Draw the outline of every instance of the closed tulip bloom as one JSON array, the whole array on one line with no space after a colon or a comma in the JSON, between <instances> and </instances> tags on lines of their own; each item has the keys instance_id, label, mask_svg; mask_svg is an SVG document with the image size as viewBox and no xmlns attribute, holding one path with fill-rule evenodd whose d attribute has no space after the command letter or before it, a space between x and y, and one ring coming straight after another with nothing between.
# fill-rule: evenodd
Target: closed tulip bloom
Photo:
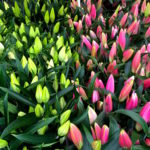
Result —
<instances>
[{"instance_id":1,"label":"closed tulip bloom","mask_svg":"<svg viewBox=\"0 0 150 150\"><path fill-rule=\"evenodd\" d=\"M100 25L97 27L96 34L99 39L101 39L102 29Z\"/></svg>"},{"instance_id":2,"label":"closed tulip bloom","mask_svg":"<svg viewBox=\"0 0 150 150\"><path fill-rule=\"evenodd\" d=\"M143 83L144 83L144 90L150 88L150 78L146 79L145 79Z\"/></svg>"},{"instance_id":3,"label":"closed tulip bloom","mask_svg":"<svg viewBox=\"0 0 150 150\"><path fill-rule=\"evenodd\" d=\"M132 89L132 88L134 81L134 76L130 77L132 78L128 78L131 79L129 81L127 80L129 82L125 82L124 86L121 91L119 97L119 101L122 102L128 97Z\"/></svg>"},{"instance_id":4,"label":"closed tulip bloom","mask_svg":"<svg viewBox=\"0 0 150 150\"><path fill-rule=\"evenodd\" d=\"M135 35L138 33L139 29L140 20L139 19L136 23L135 29L134 29L132 34Z\"/></svg>"},{"instance_id":5,"label":"closed tulip bloom","mask_svg":"<svg viewBox=\"0 0 150 150\"><path fill-rule=\"evenodd\" d=\"M93 40L92 43L92 49L91 54L93 57L97 56L97 52L99 48L99 46L97 42Z\"/></svg>"},{"instance_id":6,"label":"closed tulip bloom","mask_svg":"<svg viewBox=\"0 0 150 150\"><path fill-rule=\"evenodd\" d=\"M95 122L94 126L96 138L98 140L100 140L101 127L96 123Z\"/></svg>"},{"instance_id":7,"label":"closed tulip bloom","mask_svg":"<svg viewBox=\"0 0 150 150\"><path fill-rule=\"evenodd\" d=\"M116 55L117 51L116 45L116 42L114 42L110 51L109 56L109 60L111 63Z\"/></svg>"},{"instance_id":8,"label":"closed tulip bloom","mask_svg":"<svg viewBox=\"0 0 150 150\"><path fill-rule=\"evenodd\" d=\"M111 74L108 79L106 85L106 90L110 91L110 92L114 93L115 89L115 87L114 78L112 74Z\"/></svg>"},{"instance_id":9,"label":"closed tulip bloom","mask_svg":"<svg viewBox=\"0 0 150 150\"><path fill-rule=\"evenodd\" d=\"M148 38L150 35L150 27L149 27L146 32L145 34L145 38Z\"/></svg>"},{"instance_id":10,"label":"closed tulip bloom","mask_svg":"<svg viewBox=\"0 0 150 150\"><path fill-rule=\"evenodd\" d=\"M145 24L149 24L150 22L150 17L144 17L143 20L144 25Z\"/></svg>"},{"instance_id":11,"label":"closed tulip bloom","mask_svg":"<svg viewBox=\"0 0 150 150\"><path fill-rule=\"evenodd\" d=\"M99 87L102 89L106 88L105 87L102 80L100 78L99 81Z\"/></svg>"},{"instance_id":12,"label":"closed tulip bloom","mask_svg":"<svg viewBox=\"0 0 150 150\"><path fill-rule=\"evenodd\" d=\"M138 103L138 97L136 93L135 92L134 90L130 98L127 99L126 104L126 109L131 110L137 107Z\"/></svg>"},{"instance_id":13,"label":"closed tulip bloom","mask_svg":"<svg viewBox=\"0 0 150 150\"><path fill-rule=\"evenodd\" d=\"M143 2L141 8L141 13L144 13L146 9L146 0L143 0Z\"/></svg>"},{"instance_id":14,"label":"closed tulip bloom","mask_svg":"<svg viewBox=\"0 0 150 150\"><path fill-rule=\"evenodd\" d=\"M88 39L84 36L82 36L82 40L83 42L90 51L92 50L92 46Z\"/></svg>"},{"instance_id":15,"label":"closed tulip bloom","mask_svg":"<svg viewBox=\"0 0 150 150\"><path fill-rule=\"evenodd\" d=\"M76 28L78 34L82 29L82 21L80 19L78 22L74 22L74 25Z\"/></svg>"},{"instance_id":16,"label":"closed tulip bloom","mask_svg":"<svg viewBox=\"0 0 150 150\"><path fill-rule=\"evenodd\" d=\"M131 65L132 71L133 73L137 73L139 70L141 65L140 61L141 63L141 52L142 51L138 50L135 55L132 61L132 67Z\"/></svg>"},{"instance_id":17,"label":"closed tulip bloom","mask_svg":"<svg viewBox=\"0 0 150 150\"><path fill-rule=\"evenodd\" d=\"M120 46L123 52L125 49L126 43L126 39L125 34L126 36L126 31L122 29L121 28L118 39L118 43Z\"/></svg>"},{"instance_id":18,"label":"closed tulip bloom","mask_svg":"<svg viewBox=\"0 0 150 150\"><path fill-rule=\"evenodd\" d=\"M118 74L118 69L116 68L115 70L115 66L118 64L116 64L116 60L112 60L114 61L110 63L107 68L107 72L113 74L114 75Z\"/></svg>"},{"instance_id":19,"label":"closed tulip bloom","mask_svg":"<svg viewBox=\"0 0 150 150\"><path fill-rule=\"evenodd\" d=\"M112 26L111 36L111 40L112 38L113 40L116 35L118 31L118 27L115 25L116 26Z\"/></svg>"},{"instance_id":20,"label":"closed tulip bloom","mask_svg":"<svg viewBox=\"0 0 150 150\"><path fill-rule=\"evenodd\" d=\"M105 99L104 102L104 110L106 113L111 112L113 108L112 97L110 93L109 93Z\"/></svg>"},{"instance_id":21,"label":"closed tulip bloom","mask_svg":"<svg viewBox=\"0 0 150 150\"><path fill-rule=\"evenodd\" d=\"M99 140L95 140L97 141L93 141L91 144L93 150L101 150L101 141Z\"/></svg>"},{"instance_id":22,"label":"closed tulip bloom","mask_svg":"<svg viewBox=\"0 0 150 150\"><path fill-rule=\"evenodd\" d=\"M92 23L91 20L91 16L87 14L86 14L85 18L85 22L88 27L90 27Z\"/></svg>"},{"instance_id":23,"label":"closed tulip bloom","mask_svg":"<svg viewBox=\"0 0 150 150\"><path fill-rule=\"evenodd\" d=\"M95 20L96 16L96 9L94 4L92 4L91 9L91 10L90 14L92 19Z\"/></svg>"},{"instance_id":24,"label":"closed tulip bloom","mask_svg":"<svg viewBox=\"0 0 150 150\"><path fill-rule=\"evenodd\" d=\"M95 31L90 30L90 37L93 39L97 39L97 37L95 33L93 32Z\"/></svg>"},{"instance_id":25,"label":"closed tulip bloom","mask_svg":"<svg viewBox=\"0 0 150 150\"><path fill-rule=\"evenodd\" d=\"M88 113L90 124L94 123L95 119L96 121L97 115L95 111L92 107L88 106Z\"/></svg>"},{"instance_id":26,"label":"closed tulip bloom","mask_svg":"<svg viewBox=\"0 0 150 150\"><path fill-rule=\"evenodd\" d=\"M82 135L79 129L75 124L71 123L70 122L70 127L69 134L70 132L70 137L72 141L77 148L78 149L80 150L82 148L83 144L83 140Z\"/></svg>"},{"instance_id":27,"label":"closed tulip bloom","mask_svg":"<svg viewBox=\"0 0 150 150\"><path fill-rule=\"evenodd\" d=\"M97 138L94 130L92 126L91 128L92 136L95 141Z\"/></svg>"},{"instance_id":28,"label":"closed tulip bloom","mask_svg":"<svg viewBox=\"0 0 150 150\"><path fill-rule=\"evenodd\" d=\"M136 3L135 8L133 14L136 19L138 17L138 13L139 5L137 4Z\"/></svg>"},{"instance_id":29,"label":"closed tulip bloom","mask_svg":"<svg viewBox=\"0 0 150 150\"><path fill-rule=\"evenodd\" d=\"M120 23L120 24L123 28L125 24L128 16L128 13L124 14L124 15L121 20Z\"/></svg>"},{"instance_id":30,"label":"closed tulip bloom","mask_svg":"<svg viewBox=\"0 0 150 150\"><path fill-rule=\"evenodd\" d=\"M104 48L108 48L107 41L107 33L106 35L103 31L102 33L102 36L101 41L103 45Z\"/></svg>"},{"instance_id":31,"label":"closed tulip bloom","mask_svg":"<svg viewBox=\"0 0 150 150\"><path fill-rule=\"evenodd\" d=\"M99 92L96 90L94 90L92 94L92 103L93 103L97 102L100 98Z\"/></svg>"},{"instance_id":32,"label":"closed tulip bloom","mask_svg":"<svg viewBox=\"0 0 150 150\"><path fill-rule=\"evenodd\" d=\"M75 89L77 90L77 91L81 97L85 100L88 98L86 94L84 89L81 87L79 87Z\"/></svg>"},{"instance_id":33,"label":"closed tulip bloom","mask_svg":"<svg viewBox=\"0 0 150 150\"><path fill-rule=\"evenodd\" d=\"M145 144L149 147L150 147L150 138L146 138L145 140Z\"/></svg>"},{"instance_id":34,"label":"closed tulip bloom","mask_svg":"<svg viewBox=\"0 0 150 150\"><path fill-rule=\"evenodd\" d=\"M121 148L130 149L132 146L132 142L130 138L126 132L126 131L122 129L120 132L119 139L119 146L120 144Z\"/></svg>"},{"instance_id":35,"label":"closed tulip bloom","mask_svg":"<svg viewBox=\"0 0 150 150\"><path fill-rule=\"evenodd\" d=\"M123 52L123 57L122 61L125 62L129 60L132 56L134 52L134 50L133 49L129 49Z\"/></svg>"},{"instance_id":36,"label":"closed tulip bloom","mask_svg":"<svg viewBox=\"0 0 150 150\"><path fill-rule=\"evenodd\" d=\"M101 143L104 144L108 142L109 134L109 129L107 125L103 125L103 127L102 127L100 135Z\"/></svg>"},{"instance_id":37,"label":"closed tulip bloom","mask_svg":"<svg viewBox=\"0 0 150 150\"><path fill-rule=\"evenodd\" d=\"M150 53L150 42L147 46L147 52Z\"/></svg>"},{"instance_id":38,"label":"closed tulip bloom","mask_svg":"<svg viewBox=\"0 0 150 150\"><path fill-rule=\"evenodd\" d=\"M91 8L91 0L87 0L87 1L86 5L89 12L90 12Z\"/></svg>"},{"instance_id":39,"label":"closed tulip bloom","mask_svg":"<svg viewBox=\"0 0 150 150\"><path fill-rule=\"evenodd\" d=\"M127 30L127 32L130 36L132 34L136 27L136 24L137 20L136 20L132 22L129 26Z\"/></svg>"}]
</instances>

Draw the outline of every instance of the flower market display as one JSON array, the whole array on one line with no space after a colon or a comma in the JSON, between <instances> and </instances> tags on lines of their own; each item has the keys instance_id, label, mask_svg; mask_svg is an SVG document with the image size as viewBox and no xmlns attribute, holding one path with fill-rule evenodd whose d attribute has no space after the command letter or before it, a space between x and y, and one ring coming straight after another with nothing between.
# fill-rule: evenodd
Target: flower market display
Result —
<instances>
[{"instance_id":1,"label":"flower market display","mask_svg":"<svg viewBox=\"0 0 150 150\"><path fill-rule=\"evenodd\" d=\"M0 149L9 150L44 150L48 149L53 150L120 150L124 149L133 150L150 150L150 0L144 0L59 0L1 0L0 3Z\"/></svg>"}]
</instances>

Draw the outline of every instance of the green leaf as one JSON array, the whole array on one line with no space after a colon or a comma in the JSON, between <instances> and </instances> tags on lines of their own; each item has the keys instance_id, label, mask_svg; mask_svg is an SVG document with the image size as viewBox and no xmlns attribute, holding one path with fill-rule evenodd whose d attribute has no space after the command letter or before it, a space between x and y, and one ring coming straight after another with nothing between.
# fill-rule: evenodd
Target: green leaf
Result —
<instances>
[{"instance_id":1,"label":"green leaf","mask_svg":"<svg viewBox=\"0 0 150 150\"><path fill-rule=\"evenodd\" d=\"M131 68L131 61L130 61L126 63L124 73L125 71L125 75L128 76L130 72Z\"/></svg>"},{"instance_id":2,"label":"green leaf","mask_svg":"<svg viewBox=\"0 0 150 150\"><path fill-rule=\"evenodd\" d=\"M37 119L34 113L29 113L31 114L28 114L22 117L20 117L15 120L8 125L3 131L1 135L2 138L6 137L6 136L12 132L12 131L22 127L25 127L30 125L36 122L37 120Z\"/></svg>"},{"instance_id":3,"label":"green leaf","mask_svg":"<svg viewBox=\"0 0 150 150\"><path fill-rule=\"evenodd\" d=\"M145 133L148 133L148 126L144 119L142 118L141 117L141 116L133 111L122 109L118 109L120 110L115 111L115 113L123 114L131 118L135 121L139 123L142 127Z\"/></svg>"},{"instance_id":4,"label":"green leaf","mask_svg":"<svg viewBox=\"0 0 150 150\"><path fill-rule=\"evenodd\" d=\"M145 146L139 145L133 145L132 148L132 150L149 150L150 148Z\"/></svg>"},{"instance_id":5,"label":"green leaf","mask_svg":"<svg viewBox=\"0 0 150 150\"><path fill-rule=\"evenodd\" d=\"M4 98L4 112L5 120L6 124L9 124L9 117L8 104L8 94L7 92Z\"/></svg>"}]
</instances>

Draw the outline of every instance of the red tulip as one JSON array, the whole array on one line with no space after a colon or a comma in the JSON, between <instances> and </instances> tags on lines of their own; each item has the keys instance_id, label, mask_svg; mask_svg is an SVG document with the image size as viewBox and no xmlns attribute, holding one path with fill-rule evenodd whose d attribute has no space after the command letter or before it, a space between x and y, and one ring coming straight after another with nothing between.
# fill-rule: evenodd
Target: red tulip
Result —
<instances>
[{"instance_id":1,"label":"red tulip","mask_svg":"<svg viewBox=\"0 0 150 150\"><path fill-rule=\"evenodd\" d=\"M149 147L150 147L150 138L146 138L145 140L145 144Z\"/></svg>"},{"instance_id":2,"label":"red tulip","mask_svg":"<svg viewBox=\"0 0 150 150\"><path fill-rule=\"evenodd\" d=\"M111 112L113 108L112 97L110 93L109 93L105 99L104 102L104 110L106 113Z\"/></svg>"},{"instance_id":3,"label":"red tulip","mask_svg":"<svg viewBox=\"0 0 150 150\"><path fill-rule=\"evenodd\" d=\"M112 26L111 37L111 39L115 39L114 38L118 32L118 28L115 24L115 26Z\"/></svg>"},{"instance_id":4,"label":"red tulip","mask_svg":"<svg viewBox=\"0 0 150 150\"><path fill-rule=\"evenodd\" d=\"M146 79L144 81L144 90L148 88L150 88L150 78Z\"/></svg>"},{"instance_id":5,"label":"red tulip","mask_svg":"<svg viewBox=\"0 0 150 150\"><path fill-rule=\"evenodd\" d=\"M102 29L100 25L97 27L97 29L96 34L99 39L101 39Z\"/></svg>"},{"instance_id":6,"label":"red tulip","mask_svg":"<svg viewBox=\"0 0 150 150\"><path fill-rule=\"evenodd\" d=\"M75 89L77 90L77 91L81 97L85 100L88 98L86 94L84 89L81 87L79 87Z\"/></svg>"},{"instance_id":7,"label":"red tulip","mask_svg":"<svg viewBox=\"0 0 150 150\"><path fill-rule=\"evenodd\" d=\"M126 31L122 29L121 28L118 39L118 43L120 46L123 52L125 49L126 43L126 39L125 34L126 36Z\"/></svg>"},{"instance_id":8,"label":"red tulip","mask_svg":"<svg viewBox=\"0 0 150 150\"><path fill-rule=\"evenodd\" d=\"M107 125L103 125L103 127L102 127L100 135L101 143L104 144L108 142L109 134L109 129Z\"/></svg>"},{"instance_id":9,"label":"red tulip","mask_svg":"<svg viewBox=\"0 0 150 150\"><path fill-rule=\"evenodd\" d=\"M118 74L118 69L116 68L115 70L115 66L118 64L116 64L116 60L112 60L114 61L110 63L107 68L107 72L113 74L114 75Z\"/></svg>"},{"instance_id":10,"label":"red tulip","mask_svg":"<svg viewBox=\"0 0 150 150\"><path fill-rule=\"evenodd\" d=\"M146 0L143 0L143 2L141 8L141 13L144 13L146 8Z\"/></svg>"}]
</instances>

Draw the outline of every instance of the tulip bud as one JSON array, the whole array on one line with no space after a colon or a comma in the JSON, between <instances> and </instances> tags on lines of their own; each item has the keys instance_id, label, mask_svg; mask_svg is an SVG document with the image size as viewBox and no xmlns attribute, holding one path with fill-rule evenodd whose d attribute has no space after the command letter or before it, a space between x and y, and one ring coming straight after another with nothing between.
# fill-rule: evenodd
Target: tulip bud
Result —
<instances>
[{"instance_id":1,"label":"tulip bud","mask_svg":"<svg viewBox=\"0 0 150 150\"><path fill-rule=\"evenodd\" d=\"M65 88L66 78L63 72L60 77L60 85L61 89L64 89Z\"/></svg>"},{"instance_id":2,"label":"tulip bud","mask_svg":"<svg viewBox=\"0 0 150 150\"><path fill-rule=\"evenodd\" d=\"M61 125L65 123L69 118L71 113L71 110L66 110L65 112L61 114L60 119L60 123Z\"/></svg>"},{"instance_id":3,"label":"tulip bud","mask_svg":"<svg viewBox=\"0 0 150 150\"><path fill-rule=\"evenodd\" d=\"M101 142L101 144L104 144L108 142L109 134L109 129L107 125L103 125L102 129L101 130L100 136Z\"/></svg>"},{"instance_id":4,"label":"tulip bud","mask_svg":"<svg viewBox=\"0 0 150 150\"><path fill-rule=\"evenodd\" d=\"M92 4L91 9L90 15L93 21L94 19L95 21L96 15L96 9L94 4Z\"/></svg>"},{"instance_id":5,"label":"tulip bud","mask_svg":"<svg viewBox=\"0 0 150 150\"><path fill-rule=\"evenodd\" d=\"M37 85L35 96L38 103L42 103L42 87L40 83L39 85ZM44 93L44 92L43 91L43 93Z\"/></svg>"},{"instance_id":6,"label":"tulip bud","mask_svg":"<svg viewBox=\"0 0 150 150\"><path fill-rule=\"evenodd\" d=\"M134 50L133 49L129 49L123 52L123 57L122 61L125 62L129 60L132 56L134 52Z\"/></svg>"},{"instance_id":7,"label":"tulip bud","mask_svg":"<svg viewBox=\"0 0 150 150\"><path fill-rule=\"evenodd\" d=\"M149 147L150 147L150 138L146 138L145 140L145 144Z\"/></svg>"},{"instance_id":8,"label":"tulip bud","mask_svg":"<svg viewBox=\"0 0 150 150\"><path fill-rule=\"evenodd\" d=\"M118 43L120 46L123 52L125 49L126 43L126 39L125 34L126 36L126 31L122 29L121 28L118 39Z\"/></svg>"},{"instance_id":9,"label":"tulip bud","mask_svg":"<svg viewBox=\"0 0 150 150\"><path fill-rule=\"evenodd\" d=\"M60 106L62 111L66 105L66 101L65 101L64 97L61 97L59 101L60 101Z\"/></svg>"},{"instance_id":10,"label":"tulip bud","mask_svg":"<svg viewBox=\"0 0 150 150\"><path fill-rule=\"evenodd\" d=\"M147 17L150 15L150 3L148 2L146 6L146 8L144 12L144 16Z\"/></svg>"},{"instance_id":11,"label":"tulip bud","mask_svg":"<svg viewBox=\"0 0 150 150\"><path fill-rule=\"evenodd\" d=\"M87 63L87 70L92 70L93 64L93 63L92 59L89 59Z\"/></svg>"},{"instance_id":12,"label":"tulip bud","mask_svg":"<svg viewBox=\"0 0 150 150\"><path fill-rule=\"evenodd\" d=\"M3 53L4 49L4 47L2 43L0 41L0 55Z\"/></svg>"},{"instance_id":13,"label":"tulip bud","mask_svg":"<svg viewBox=\"0 0 150 150\"><path fill-rule=\"evenodd\" d=\"M77 91L82 98L83 100L87 100L88 98L83 88L81 87L79 87L75 89L77 90Z\"/></svg>"},{"instance_id":14,"label":"tulip bud","mask_svg":"<svg viewBox=\"0 0 150 150\"><path fill-rule=\"evenodd\" d=\"M114 75L118 74L118 69L116 68L115 70L115 66L118 64L116 64L116 60L112 60L114 61L110 63L107 68L107 72L113 74Z\"/></svg>"},{"instance_id":15,"label":"tulip bud","mask_svg":"<svg viewBox=\"0 0 150 150\"><path fill-rule=\"evenodd\" d=\"M0 139L0 149L2 149L8 146L8 142L6 140Z\"/></svg>"},{"instance_id":16,"label":"tulip bud","mask_svg":"<svg viewBox=\"0 0 150 150\"><path fill-rule=\"evenodd\" d=\"M50 94L46 86L45 85L42 91L42 101L43 103L47 103L48 102L50 98Z\"/></svg>"},{"instance_id":17,"label":"tulip bud","mask_svg":"<svg viewBox=\"0 0 150 150\"><path fill-rule=\"evenodd\" d=\"M93 141L91 144L93 150L101 150L101 141L99 140L95 140L97 141Z\"/></svg>"},{"instance_id":18,"label":"tulip bud","mask_svg":"<svg viewBox=\"0 0 150 150\"><path fill-rule=\"evenodd\" d=\"M100 98L99 92L96 90L94 90L92 94L92 103L93 103L97 102Z\"/></svg>"},{"instance_id":19,"label":"tulip bud","mask_svg":"<svg viewBox=\"0 0 150 150\"><path fill-rule=\"evenodd\" d=\"M83 42L89 50L92 50L92 46L88 39L84 36L82 36L82 40Z\"/></svg>"},{"instance_id":20,"label":"tulip bud","mask_svg":"<svg viewBox=\"0 0 150 150\"><path fill-rule=\"evenodd\" d=\"M128 16L128 13L124 14L124 15L121 20L120 23L120 24L123 28L125 24Z\"/></svg>"},{"instance_id":21,"label":"tulip bud","mask_svg":"<svg viewBox=\"0 0 150 150\"><path fill-rule=\"evenodd\" d=\"M50 20L53 24L55 20L55 12L53 6L50 13Z\"/></svg>"},{"instance_id":22,"label":"tulip bud","mask_svg":"<svg viewBox=\"0 0 150 150\"><path fill-rule=\"evenodd\" d=\"M114 86L115 82L114 84L114 78L112 74L111 74L108 79L107 82L106 86L106 90L110 91L110 92L114 93L115 89L115 84Z\"/></svg>"},{"instance_id":23,"label":"tulip bud","mask_svg":"<svg viewBox=\"0 0 150 150\"><path fill-rule=\"evenodd\" d=\"M35 36L39 36L40 34L39 28L37 26L35 29Z\"/></svg>"},{"instance_id":24,"label":"tulip bud","mask_svg":"<svg viewBox=\"0 0 150 150\"><path fill-rule=\"evenodd\" d=\"M26 57L23 55L21 61L22 67L25 68L28 62L27 61Z\"/></svg>"},{"instance_id":25,"label":"tulip bud","mask_svg":"<svg viewBox=\"0 0 150 150\"><path fill-rule=\"evenodd\" d=\"M24 0L24 6L25 14L26 14L29 19L31 15L29 8L28 7L28 1L26 0Z\"/></svg>"},{"instance_id":26,"label":"tulip bud","mask_svg":"<svg viewBox=\"0 0 150 150\"><path fill-rule=\"evenodd\" d=\"M60 24L60 22L57 22L54 27L53 30L54 35L55 34L59 32Z\"/></svg>"},{"instance_id":27,"label":"tulip bud","mask_svg":"<svg viewBox=\"0 0 150 150\"><path fill-rule=\"evenodd\" d=\"M20 13L20 9L18 5L17 1L15 1L14 6L15 7L12 7L13 12L16 17L19 17L21 12Z\"/></svg>"},{"instance_id":28,"label":"tulip bud","mask_svg":"<svg viewBox=\"0 0 150 150\"><path fill-rule=\"evenodd\" d=\"M53 87L56 93L57 93L58 89L58 82L57 75L55 75L53 83Z\"/></svg>"},{"instance_id":29,"label":"tulip bud","mask_svg":"<svg viewBox=\"0 0 150 150\"><path fill-rule=\"evenodd\" d=\"M90 124L93 124L97 117L97 115L95 111L92 107L88 106L88 113Z\"/></svg>"},{"instance_id":30,"label":"tulip bud","mask_svg":"<svg viewBox=\"0 0 150 150\"><path fill-rule=\"evenodd\" d=\"M112 97L110 93L109 93L105 99L104 102L104 106L103 104L104 108L104 109L106 113L111 112L113 108Z\"/></svg>"},{"instance_id":31,"label":"tulip bud","mask_svg":"<svg viewBox=\"0 0 150 150\"><path fill-rule=\"evenodd\" d=\"M98 140L100 140L101 127L95 122L94 127L96 138Z\"/></svg>"},{"instance_id":32,"label":"tulip bud","mask_svg":"<svg viewBox=\"0 0 150 150\"><path fill-rule=\"evenodd\" d=\"M23 35L25 32L25 27L24 23L21 23L19 30L20 35Z\"/></svg>"},{"instance_id":33,"label":"tulip bud","mask_svg":"<svg viewBox=\"0 0 150 150\"><path fill-rule=\"evenodd\" d=\"M78 34L82 29L82 21L80 20L77 22L75 22L73 23L76 28Z\"/></svg>"},{"instance_id":34,"label":"tulip bud","mask_svg":"<svg viewBox=\"0 0 150 150\"><path fill-rule=\"evenodd\" d=\"M39 134L37 135L44 135L48 129L48 126L46 125L42 127L43 128L38 129L37 133Z\"/></svg>"},{"instance_id":35,"label":"tulip bud","mask_svg":"<svg viewBox=\"0 0 150 150\"><path fill-rule=\"evenodd\" d=\"M133 73L137 73L139 70L141 65L140 61L141 63L141 52L142 51L138 50L135 55L132 61L132 67L131 65L132 71Z\"/></svg>"},{"instance_id":36,"label":"tulip bud","mask_svg":"<svg viewBox=\"0 0 150 150\"><path fill-rule=\"evenodd\" d=\"M35 64L31 58L28 58L28 68L29 70L32 74L34 77L37 73L37 68Z\"/></svg>"},{"instance_id":37,"label":"tulip bud","mask_svg":"<svg viewBox=\"0 0 150 150\"><path fill-rule=\"evenodd\" d=\"M109 60L111 63L116 55L117 51L116 45L116 42L114 42L110 51L109 56Z\"/></svg>"},{"instance_id":38,"label":"tulip bud","mask_svg":"<svg viewBox=\"0 0 150 150\"><path fill-rule=\"evenodd\" d=\"M34 29L31 25L29 32L29 36L32 38L35 38L36 35L34 31Z\"/></svg>"},{"instance_id":39,"label":"tulip bud","mask_svg":"<svg viewBox=\"0 0 150 150\"><path fill-rule=\"evenodd\" d=\"M70 123L70 127L69 134L70 132L70 137L72 141L77 148L79 150L82 148L83 144L83 140L82 135L80 131L76 125L72 123Z\"/></svg>"},{"instance_id":40,"label":"tulip bud","mask_svg":"<svg viewBox=\"0 0 150 150\"><path fill-rule=\"evenodd\" d=\"M24 88L28 87L29 85L29 83L27 82L24 83Z\"/></svg>"},{"instance_id":41,"label":"tulip bud","mask_svg":"<svg viewBox=\"0 0 150 150\"><path fill-rule=\"evenodd\" d=\"M28 150L27 147L28 146L23 146L23 149L21 150Z\"/></svg>"},{"instance_id":42,"label":"tulip bud","mask_svg":"<svg viewBox=\"0 0 150 150\"><path fill-rule=\"evenodd\" d=\"M59 49L64 45L64 37L62 36L60 36L56 42L56 46L58 50Z\"/></svg>"},{"instance_id":43,"label":"tulip bud","mask_svg":"<svg viewBox=\"0 0 150 150\"><path fill-rule=\"evenodd\" d=\"M121 148L126 149L130 149L132 146L132 142L130 138L126 132L126 131L122 129L120 132L119 139L119 146L120 144Z\"/></svg>"},{"instance_id":44,"label":"tulip bud","mask_svg":"<svg viewBox=\"0 0 150 150\"><path fill-rule=\"evenodd\" d=\"M58 12L59 15L62 16L64 15L64 5L62 5Z\"/></svg>"},{"instance_id":45,"label":"tulip bud","mask_svg":"<svg viewBox=\"0 0 150 150\"><path fill-rule=\"evenodd\" d=\"M143 2L141 8L141 13L144 13L146 9L146 0L143 0Z\"/></svg>"},{"instance_id":46,"label":"tulip bud","mask_svg":"<svg viewBox=\"0 0 150 150\"><path fill-rule=\"evenodd\" d=\"M104 48L108 48L107 41L107 33L106 35L103 31L102 33L102 36L101 41L103 45Z\"/></svg>"},{"instance_id":47,"label":"tulip bud","mask_svg":"<svg viewBox=\"0 0 150 150\"><path fill-rule=\"evenodd\" d=\"M39 54L40 53L42 49L42 45L41 41L38 36L35 38L34 45L34 50L35 54Z\"/></svg>"},{"instance_id":48,"label":"tulip bud","mask_svg":"<svg viewBox=\"0 0 150 150\"><path fill-rule=\"evenodd\" d=\"M64 136L68 134L69 129L70 125L70 121L68 120L67 122L62 125L58 128L58 135L60 136Z\"/></svg>"},{"instance_id":49,"label":"tulip bud","mask_svg":"<svg viewBox=\"0 0 150 150\"><path fill-rule=\"evenodd\" d=\"M21 111L18 112L18 117L21 117L26 115L26 113Z\"/></svg>"},{"instance_id":50,"label":"tulip bud","mask_svg":"<svg viewBox=\"0 0 150 150\"><path fill-rule=\"evenodd\" d=\"M113 40L116 35L118 31L118 27L115 25L116 26L112 26L111 36L111 40L112 38Z\"/></svg>"},{"instance_id":51,"label":"tulip bud","mask_svg":"<svg viewBox=\"0 0 150 150\"><path fill-rule=\"evenodd\" d=\"M22 49L23 45L19 40L17 40L16 45L16 46L20 51Z\"/></svg>"},{"instance_id":52,"label":"tulip bud","mask_svg":"<svg viewBox=\"0 0 150 150\"><path fill-rule=\"evenodd\" d=\"M97 27L97 29L96 34L99 39L101 39L102 29L100 25Z\"/></svg>"},{"instance_id":53,"label":"tulip bud","mask_svg":"<svg viewBox=\"0 0 150 150\"><path fill-rule=\"evenodd\" d=\"M145 38L146 38L150 37L150 27L149 27L146 32L145 34Z\"/></svg>"},{"instance_id":54,"label":"tulip bud","mask_svg":"<svg viewBox=\"0 0 150 150\"><path fill-rule=\"evenodd\" d=\"M35 113L36 117L42 117L44 113L44 110L40 104L37 104L35 108Z\"/></svg>"},{"instance_id":55,"label":"tulip bud","mask_svg":"<svg viewBox=\"0 0 150 150\"><path fill-rule=\"evenodd\" d=\"M97 37L95 33L91 30L90 31L90 37L93 39L97 39Z\"/></svg>"},{"instance_id":56,"label":"tulip bud","mask_svg":"<svg viewBox=\"0 0 150 150\"><path fill-rule=\"evenodd\" d=\"M135 92L134 90L130 98L127 99L126 104L126 109L131 110L137 107L138 103L138 97L136 93Z\"/></svg>"},{"instance_id":57,"label":"tulip bud","mask_svg":"<svg viewBox=\"0 0 150 150\"><path fill-rule=\"evenodd\" d=\"M38 81L38 76L36 76L32 79L31 84L32 84Z\"/></svg>"},{"instance_id":58,"label":"tulip bud","mask_svg":"<svg viewBox=\"0 0 150 150\"><path fill-rule=\"evenodd\" d=\"M63 62L65 60L66 54L66 46L63 46L59 52L58 59L59 57L59 61Z\"/></svg>"},{"instance_id":59,"label":"tulip bud","mask_svg":"<svg viewBox=\"0 0 150 150\"><path fill-rule=\"evenodd\" d=\"M122 102L128 97L132 89L132 88L134 81L135 77L133 76L127 80L124 85L124 86L121 91L119 97L119 101ZM130 80L129 81L129 79L130 79Z\"/></svg>"},{"instance_id":60,"label":"tulip bud","mask_svg":"<svg viewBox=\"0 0 150 150\"><path fill-rule=\"evenodd\" d=\"M49 18L50 20L49 16L49 12L48 9L45 13L44 19L46 24L50 23L49 22Z\"/></svg>"}]
</instances>

